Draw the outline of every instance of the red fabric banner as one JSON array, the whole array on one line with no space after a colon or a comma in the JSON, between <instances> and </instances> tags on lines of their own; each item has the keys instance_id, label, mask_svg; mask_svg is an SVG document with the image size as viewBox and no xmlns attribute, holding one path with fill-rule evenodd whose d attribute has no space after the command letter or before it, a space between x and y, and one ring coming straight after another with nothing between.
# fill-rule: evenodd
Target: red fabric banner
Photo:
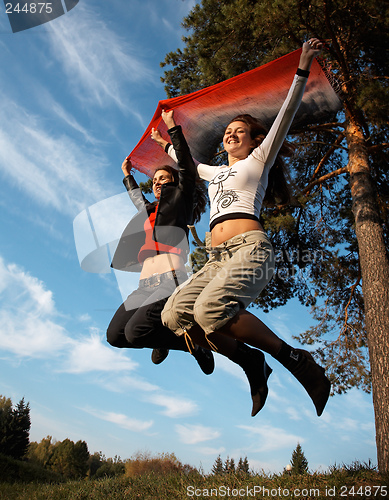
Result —
<instances>
[{"instance_id":1,"label":"red fabric banner","mask_svg":"<svg viewBox=\"0 0 389 500\"><path fill-rule=\"evenodd\" d=\"M301 51L299 49L293 52L255 69L214 85L186 95L159 101L157 108L151 121L142 137L130 155L134 168L152 177L156 167L166 164L173 164L168 155L151 138L151 128L158 128L165 139L169 140L165 125L161 118L161 111L173 109L175 122L181 125L193 156L198 161L208 163L222 139L226 127L236 114L248 113L259 119L265 126L270 127L283 103L297 69ZM311 123L315 123L329 119L341 106L340 100L331 86L318 62L314 60L311 69L303 99L295 118L291 129Z\"/></svg>"}]
</instances>

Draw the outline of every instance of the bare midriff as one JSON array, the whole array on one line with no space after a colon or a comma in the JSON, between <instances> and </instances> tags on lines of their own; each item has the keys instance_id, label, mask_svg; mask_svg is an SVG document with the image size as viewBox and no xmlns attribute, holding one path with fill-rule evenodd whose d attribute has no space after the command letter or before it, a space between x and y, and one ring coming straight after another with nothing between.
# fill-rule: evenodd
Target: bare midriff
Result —
<instances>
[{"instance_id":1,"label":"bare midriff","mask_svg":"<svg viewBox=\"0 0 389 500\"><path fill-rule=\"evenodd\" d=\"M158 274L162 274L172 270L181 271L185 271L185 264L182 258L178 254L173 254L163 253L147 258L143 263L140 279L148 278L153 275Z\"/></svg>"},{"instance_id":2,"label":"bare midriff","mask_svg":"<svg viewBox=\"0 0 389 500\"><path fill-rule=\"evenodd\" d=\"M249 231L255 230L259 230L263 232L262 225L258 221L250 219L231 219L219 223L212 229L211 234L211 243L213 247L217 246L224 242L233 237Z\"/></svg>"}]
</instances>

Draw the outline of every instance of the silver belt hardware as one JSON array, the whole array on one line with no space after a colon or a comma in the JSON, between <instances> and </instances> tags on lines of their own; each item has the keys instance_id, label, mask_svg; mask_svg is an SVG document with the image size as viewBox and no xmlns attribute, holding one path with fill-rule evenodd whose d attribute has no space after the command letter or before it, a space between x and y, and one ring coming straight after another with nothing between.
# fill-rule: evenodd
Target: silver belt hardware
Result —
<instances>
[{"instance_id":1,"label":"silver belt hardware","mask_svg":"<svg viewBox=\"0 0 389 500\"><path fill-rule=\"evenodd\" d=\"M153 287L157 286L161 283L162 279L161 280L161 275L157 274L159 275L154 275L148 278L147 278L140 280L140 283L142 287Z\"/></svg>"},{"instance_id":2,"label":"silver belt hardware","mask_svg":"<svg viewBox=\"0 0 389 500\"><path fill-rule=\"evenodd\" d=\"M171 280L177 280L177 275L176 271L172 270L162 274L156 274L144 279L139 280L139 286L143 288L144 287L155 287L159 285L162 281Z\"/></svg>"}]
</instances>

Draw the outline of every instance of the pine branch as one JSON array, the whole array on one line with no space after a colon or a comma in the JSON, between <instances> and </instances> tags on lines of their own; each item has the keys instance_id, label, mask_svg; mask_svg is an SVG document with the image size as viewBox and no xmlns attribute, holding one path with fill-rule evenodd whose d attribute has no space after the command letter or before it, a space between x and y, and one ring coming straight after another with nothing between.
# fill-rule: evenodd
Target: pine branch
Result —
<instances>
[{"instance_id":1,"label":"pine branch","mask_svg":"<svg viewBox=\"0 0 389 500\"><path fill-rule=\"evenodd\" d=\"M301 194L306 194L310 192L313 187L319 184L321 184L329 179L336 177L344 173L348 173L348 166L346 166L338 169L323 176L317 179L312 182L302 190Z\"/></svg>"}]
</instances>

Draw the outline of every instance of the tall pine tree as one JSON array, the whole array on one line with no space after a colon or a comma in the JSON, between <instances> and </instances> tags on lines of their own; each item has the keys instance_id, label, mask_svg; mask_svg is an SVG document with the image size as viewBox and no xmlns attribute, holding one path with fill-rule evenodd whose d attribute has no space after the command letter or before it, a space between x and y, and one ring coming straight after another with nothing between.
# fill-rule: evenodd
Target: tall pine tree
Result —
<instances>
[{"instance_id":1,"label":"tall pine tree","mask_svg":"<svg viewBox=\"0 0 389 500\"><path fill-rule=\"evenodd\" d=\"M215 475L220 475L224 474L224 471L223 462L220 455L216 458L212 468L212 473Z\"/></svg>"},{"instance_id":2,"label":"tall pine tree","mask_svg":"<svg viewBox=\"0 0 389 500\"><path fill-rule=\"evenodd\" d=\"M11 399L0 396L0 453L16 459L21 459L26 455L29 444L29 435L31 423L30 420L30 412L29 403L26 404L23 397L19 402L15 408L13 408Z\"/></svg>"},{"instance_id":3,"label":"tall pine tree","mask_svg":"<svg viewBox=\"0 0 389 500\"><path fill-rule=\"evenodd\" d=\"M295 449L292 453L291 462L292 470L291 468L291 473L296 475L297 474L303 474L308 472L308 462L303 451L301 446L299 442Z\"/></svg>"}]
</instances>

